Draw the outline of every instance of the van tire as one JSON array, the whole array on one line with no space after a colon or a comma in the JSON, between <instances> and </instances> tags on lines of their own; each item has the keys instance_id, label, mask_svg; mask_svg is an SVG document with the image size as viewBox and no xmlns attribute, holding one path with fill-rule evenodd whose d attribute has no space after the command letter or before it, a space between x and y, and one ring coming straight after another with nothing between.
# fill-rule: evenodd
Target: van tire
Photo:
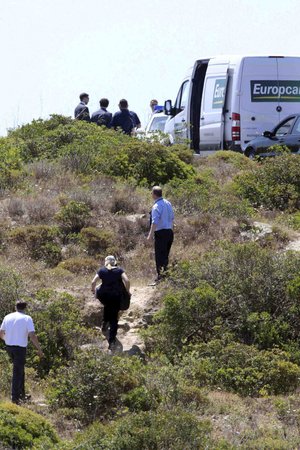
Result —
<instances>
[{"instance_id":1,"label":"van tire","mask_svg":"<svg viewBox=\"0 0 300 450\"><path fill-rule=\"evenodd\" d=\"M247 149L245 153L248 158L250 159L254 159L256 155L255 156L255 152L254 148L251 147Z\"/></svg>"}]
</instances>

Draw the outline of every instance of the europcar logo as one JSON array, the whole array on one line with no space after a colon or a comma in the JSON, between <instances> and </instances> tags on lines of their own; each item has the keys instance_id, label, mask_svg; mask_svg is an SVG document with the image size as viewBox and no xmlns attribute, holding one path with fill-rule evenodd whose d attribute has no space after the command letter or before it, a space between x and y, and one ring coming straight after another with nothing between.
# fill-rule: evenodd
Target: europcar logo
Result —
<instances>
[{"instance_id":1,"label":"europcar logo","mask_svg":"<svg viewBox=\"0 0 300 450\"><path fill-rule=\"evenodd\" d=\"M224 104L225 99L226 85L226 78L222 78L220 79L216 79L214 89L213 97L212 108L216 109L217 108L222 108Z\"/></svg>"},{"instance_id":2,"label":"europcar logo","mask_svg":"<svg viewBox=\"0 0 300 450\"><path fill-rule=\"evenodd\" d=\"M251 81L251 102L277 102L279 101L284 102L300 102L300 80L295 81L283 80L278 81L276 80L262 80L260 81Z\"/></svg>"}]
</instances>

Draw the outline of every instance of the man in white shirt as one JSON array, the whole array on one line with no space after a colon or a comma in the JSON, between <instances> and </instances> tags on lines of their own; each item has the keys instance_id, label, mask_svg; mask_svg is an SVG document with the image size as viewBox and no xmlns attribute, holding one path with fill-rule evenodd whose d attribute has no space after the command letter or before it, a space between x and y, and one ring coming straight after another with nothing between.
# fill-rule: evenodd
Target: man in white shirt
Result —
<instances>
[{"instance_id":1,"label":"man in white shirt","mask_svg":"<svg viewBox=\"0 0 300 450\"><path fill-rule=\"evenodd\" d=\"M0 338L5 341L7 351L12 361L13 365L12 390L12 402L18 404L23 400L25 400L25 373L26 351L28 343L28 336L37 350L40 357L43 357L43 353L36 335L32 318L28 315L24 314L27 306L26 302L18 301L16 304L16 312L8 314L4 318L0 328Z\"/></svg>"}]
</instances>

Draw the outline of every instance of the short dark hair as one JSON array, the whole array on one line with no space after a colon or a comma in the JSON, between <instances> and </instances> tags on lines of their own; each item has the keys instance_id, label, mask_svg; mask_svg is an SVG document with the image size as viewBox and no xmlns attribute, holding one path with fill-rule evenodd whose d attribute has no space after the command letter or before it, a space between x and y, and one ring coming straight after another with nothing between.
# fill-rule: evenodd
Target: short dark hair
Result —
<instances>
[{"instance_id":1,"label":"short dark hair","mask_svg":"<svg viewBox=\"0 0 300 450\"><path fill-rule=\"evenodd\" d=\"M28 304L24 301L20 300L16 302L16 308L17 310L21 310L22 311L26 309L27 305Z\"/></svg>"},{"instance_id":2,"label":"short dark hair","mask_svg":"<svg viewBox=\"0 0 300 450\"><path fill-rule=\"evenodd\" d=\"M152 193L157 197L159 198L162 197L163 191L162 193L162 188L159 186L154 186L152 189Z\"/></svg>"},{"instance_id":3,"label":"short dark hair","mask_svg":"<svg viewBox=\"0 0 300 450\"><path fill-rule=\"evenodd\" d=\"M104 108L108 107L109 103L109 100L105 98L100 99L100 103L99 101L101 107L106 107Z\"/></svg>"},{"instance_id":4,"label":"short dark hair","mask_svg":"<svg viewBox=\"0 0 300 450\"><path fill-rule=\"evenodd\" d=\"M90 96L88 95L90 94L85 93L81 93L79 97L81 101L85 98Z\"/></svg>"},{"instance_id":5,"label":"short dark hair","mask_svg":"<svg viewBox=\"0 0 300 450\"><path fill-rule=\"evenodd\" d=\"M125 99L121 99L119 103L119 107L122 109L124 109L128 108L128 101Z\"/></svg>"},{"instance_id":6,"label":"short dark hair","mask_svg":"<svg viewBox=\"0 0 300 450\"><path fill-rule=\"evenodd\" d=\"M152 106L154 104L158 105L158 101L156 99L152 99L150 102L150 106Z\"/></svg>"}]
</instances>

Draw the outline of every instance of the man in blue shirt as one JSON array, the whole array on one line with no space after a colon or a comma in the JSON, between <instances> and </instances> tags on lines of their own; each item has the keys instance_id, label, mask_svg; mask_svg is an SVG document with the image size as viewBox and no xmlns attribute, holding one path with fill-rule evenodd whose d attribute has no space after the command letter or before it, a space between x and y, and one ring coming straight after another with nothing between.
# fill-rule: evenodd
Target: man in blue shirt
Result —
<instances>
[{"instance_id":1,"label":"man in blue shirt","mask_svg":"<svg viewBox=\"0 0 300 450\"><path fill-rule=\"evenodd\" d=\"M170 251L173 241L173 230L174 214L172 206L170 202L162 197L162 188L156 185L152 190L152 197L155 203L152 208L151 215L151 225L147 240L150 241L154 236L155 250L155 258L156 262L157 278L155 281L159 281L164 275L168 268L169 256Z\"/></svg>"},{"instance_id":2,"label":"man in blue shirt","mask_svg":"<svg viewBox=\"0 0 300 450\"><path fill-rule=\"evenodd\" d=\"M124 99L120 100L119 105L120 111L116 112L114 115L110 124L110 127L115 129L121 128L125 134L131 135L135 127L139 126L138 125L137 121L139 122L137 115L128 109L128 104L127 100Z\"/></svg>"},{"instance_id":3,"label":"man in blue shirt","mask_svg":"<svg viewBox=\"0 0 300 450\"><path fill-rule=\"evenodd\" d=\"M100 126L104 126L109 127L110 123L112 119L112 113L108 112L107 109L109 103L108 99L104 98L102 98L99 103L100 103L100 109L93 113L91 118L91 122L97 123Z\"/></svg>"},{"instance_id":4,"label":"man in blue shirt","mask_svg":"<svg viewBox=\"0 0 300 450\"><path fill-rule=\"evenodd\" d=\"M90 117L89 110L87 106L87 105L89 101L89 96L87 93L83 93L79 95L80 101L80 102L75 109L74 114L75 119L78 120L90 121Z\"/></svg>"}]
</instances>

